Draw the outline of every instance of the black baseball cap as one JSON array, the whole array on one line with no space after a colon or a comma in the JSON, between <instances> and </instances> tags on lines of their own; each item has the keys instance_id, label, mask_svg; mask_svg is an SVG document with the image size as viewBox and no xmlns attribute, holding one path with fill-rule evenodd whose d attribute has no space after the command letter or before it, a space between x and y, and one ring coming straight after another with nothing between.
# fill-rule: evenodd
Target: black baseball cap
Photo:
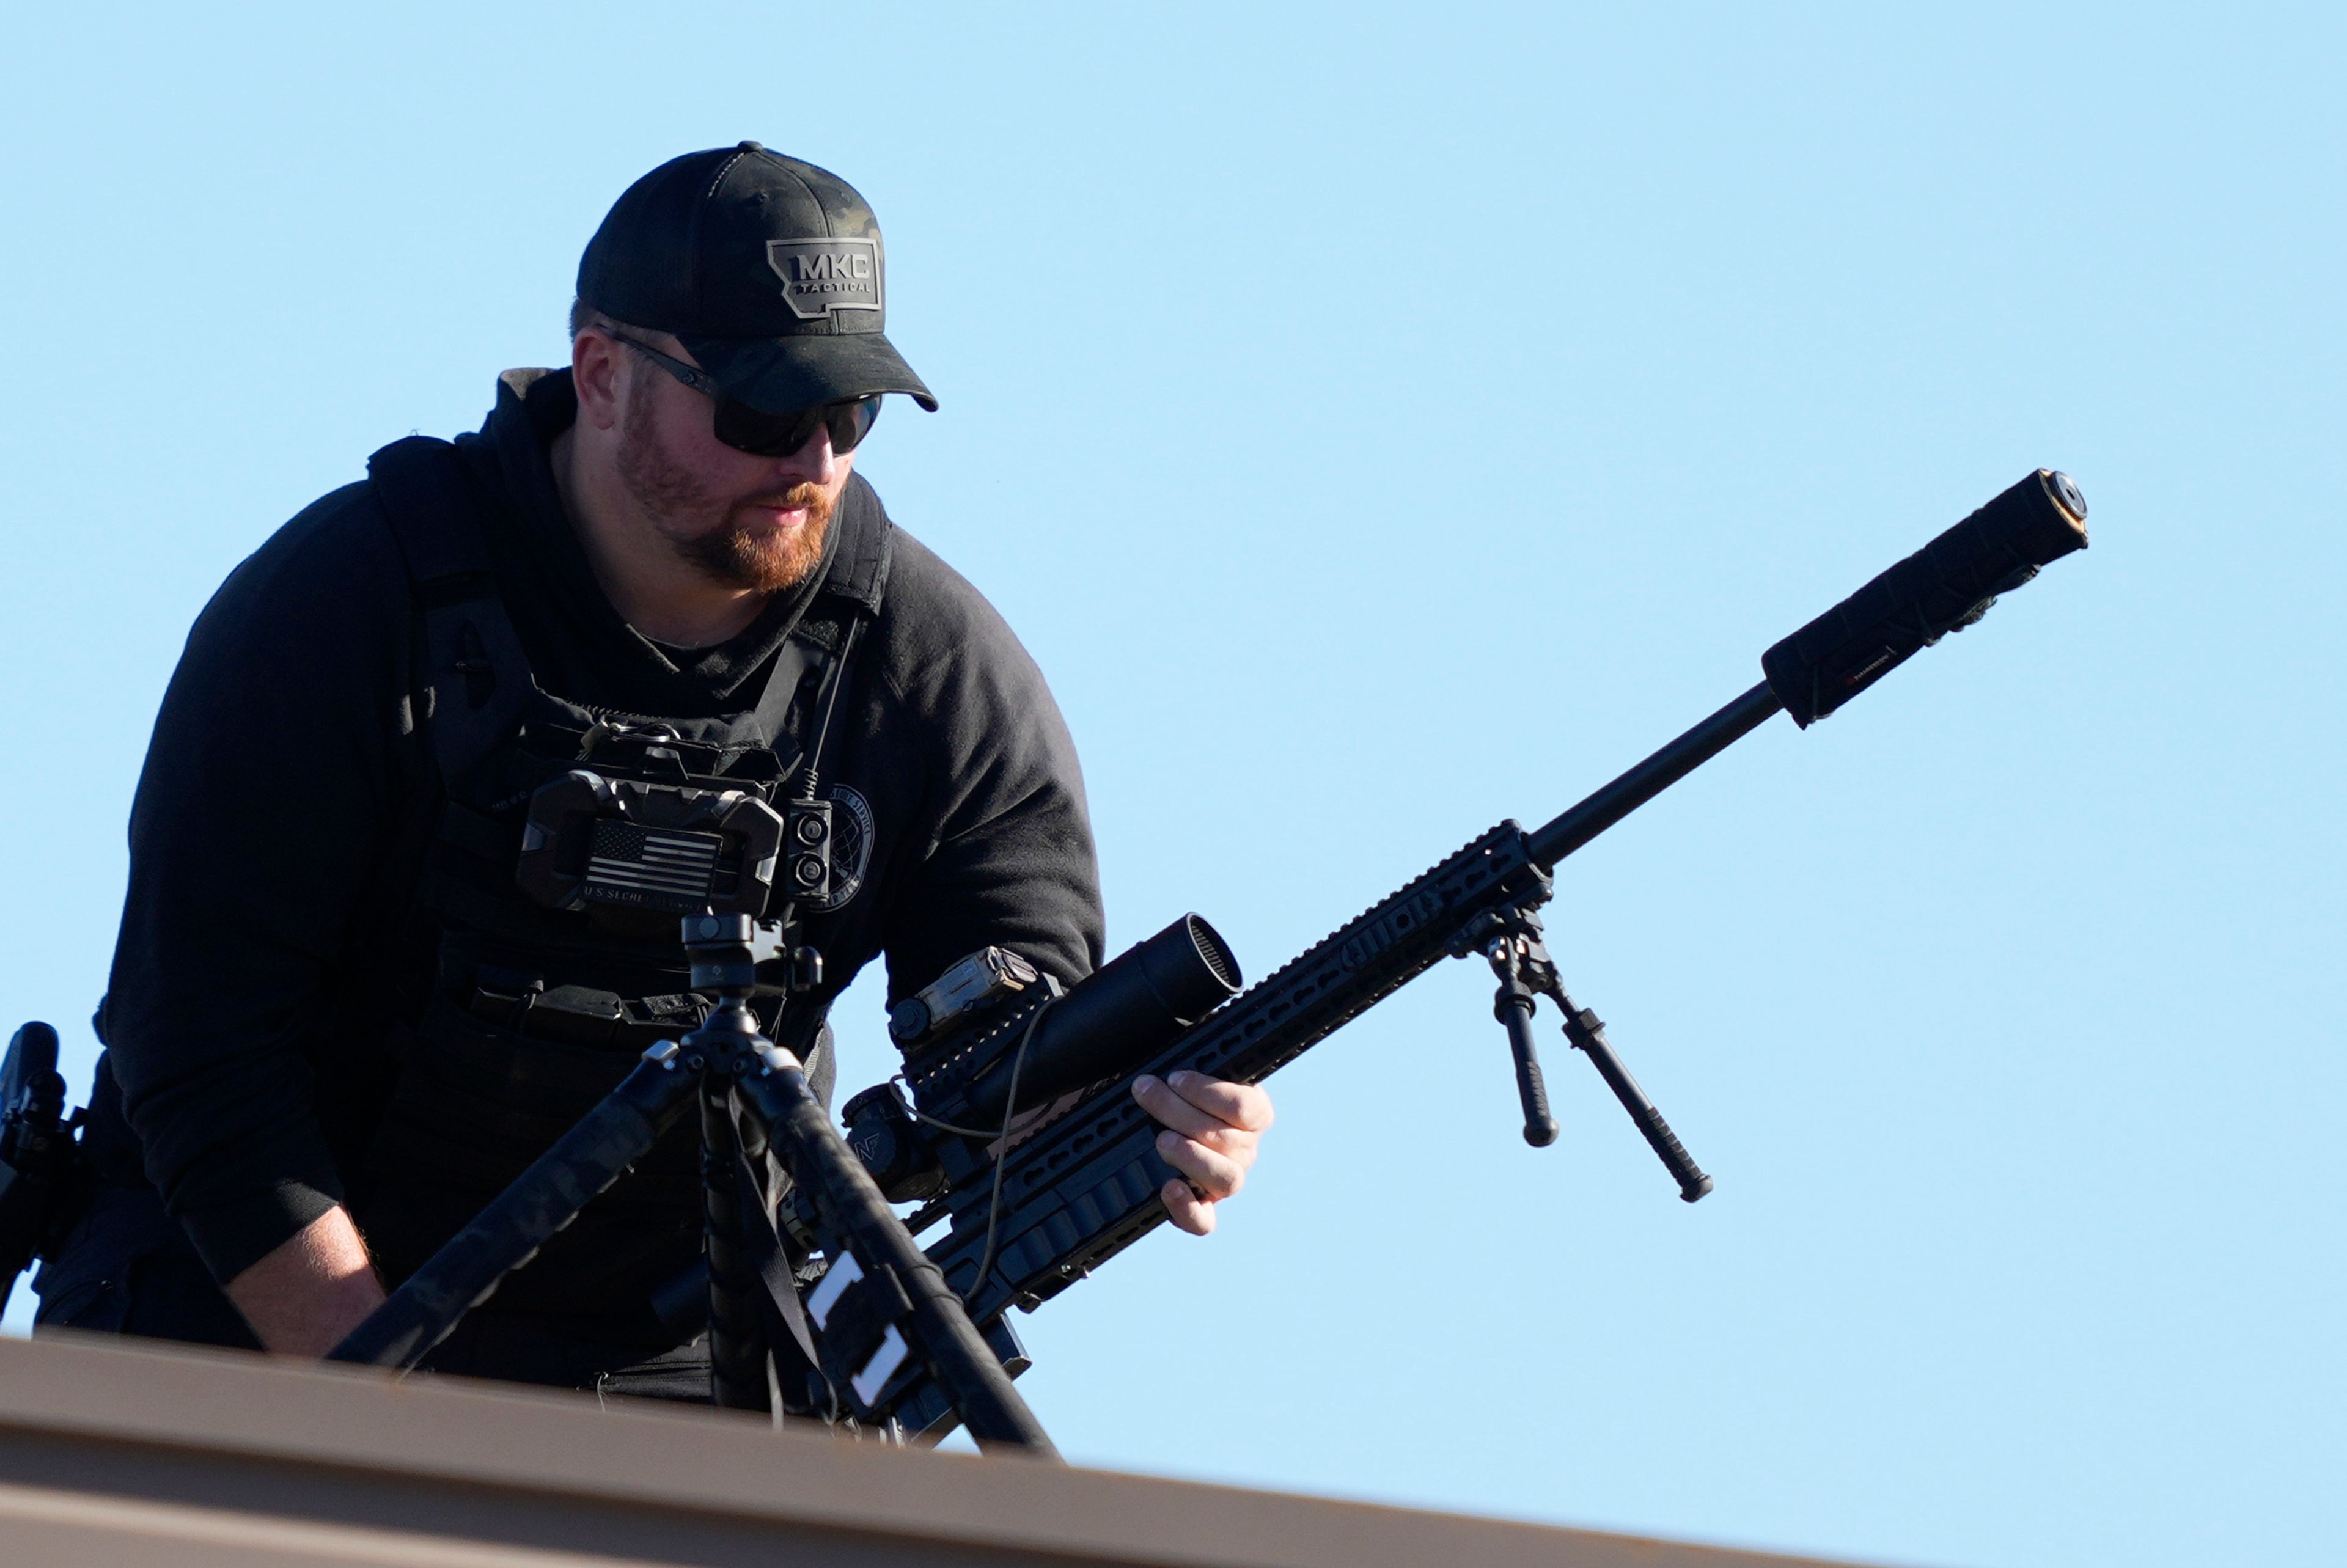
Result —
<instances>
[{"instance_id":1,"label":"black baseball cap","mask_svg":"<svg viewBox=\"0 0 2347 1568\"><path fill-rule=\"evenodd\" d=\"M620 197L582 253L576 291L580 301L620 323L672 333L699 364L737 398L774 414L890 391L907 395L933 412L938 401L885 336L885 259L879 227L867 203L850 185L825 169L745 141L734 147L692 153L671 160L640 179Z\"/></svg>"}]
</instances>

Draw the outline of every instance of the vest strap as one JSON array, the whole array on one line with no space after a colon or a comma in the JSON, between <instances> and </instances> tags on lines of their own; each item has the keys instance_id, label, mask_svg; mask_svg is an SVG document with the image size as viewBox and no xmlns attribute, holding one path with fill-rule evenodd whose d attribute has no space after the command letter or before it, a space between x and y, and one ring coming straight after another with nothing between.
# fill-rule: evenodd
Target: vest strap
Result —
<instances>
[{"instance_id":1,"label":"vest strap","mask_svg":"<svg viewBox=\"0 0 2347 1568\"><path fill-rule=\"evenodd\" d=\"M368 460L370 479L406 565L423 621L422 665L432 749L445 788L453 788L516 733L534 687L526 656L500 597L479 522L486 502L449 442L413 436L383 447Z\"/></svg>"}]
</instances>

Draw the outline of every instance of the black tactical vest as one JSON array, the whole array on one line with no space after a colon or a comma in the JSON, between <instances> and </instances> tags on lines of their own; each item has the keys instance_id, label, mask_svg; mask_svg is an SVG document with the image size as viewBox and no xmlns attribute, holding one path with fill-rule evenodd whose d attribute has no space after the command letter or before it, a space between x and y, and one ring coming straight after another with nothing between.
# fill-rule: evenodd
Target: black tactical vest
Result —
<instances>
[{"instance_id":1,"label":"black tactical vest","mask_svg":"<svg viewBox=\"0 0 2347 1568\"><path fill-rule=\"evenodd\" d=\"M544 803L557 791L650 794L746 812L782 804L808 782L831 697L887 587L889 525L850 530L836 541L823 586L781 649L752 709L719 718L666 718L596 710L540 689L499 594L484 531L487 499L448 443L411 436L374 454L369 477L405 557L418 616L416 692L438 784L437 820L424 861L413 913L439 951L437 985L395 1035L398 1081L352 1196L356 1215L388 1284L404 1279L619 1081L647 1046L693 1027L707 1004L689 991L673 908L609 902L634 881L652 897L679 878L743 876L756 867L712 867L694 859L706 837L616 820L586 823L605 900L562 902L548 884ZM650 1307L651 1294L694 1266L702 1245L697 1142L690 1120L502 1286L487 1311L583 1323L600 1337L655 1346L672 1340ZM764 1013L770 1032L806 1058L820 1092L828 1094L831 1061L819 1006L796 1004Z\"/></svg>"}]
</instances>

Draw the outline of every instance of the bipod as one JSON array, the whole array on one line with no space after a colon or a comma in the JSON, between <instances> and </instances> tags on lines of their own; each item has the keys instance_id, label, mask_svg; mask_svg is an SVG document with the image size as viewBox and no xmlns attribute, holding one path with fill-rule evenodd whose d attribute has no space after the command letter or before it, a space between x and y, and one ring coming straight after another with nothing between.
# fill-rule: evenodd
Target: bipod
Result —
<instances>
[{"instance_id":1,"label":"bipod","mask_svg":"<svg viewBox=\"0 0 2347 1568\"><path fill-rule=\"evenodd\" d=\"M1579 1007L1564 990L1556 967L1544 944L1542 923L1534 907L1515 907L1479 917L1451 945L1455 957L1479 951L1489 962L1499 983L1492 1011L1509 1035L1524 1121L1523 1137L1536 1148L1554 1143L1559 1128L1550 1109L1532 1030L1537 997L1548 996L1563 1013L1567 1042L1588 1057L1677 1184L1683 1202L1695 1203L1713 1190L1713 1179L1699 1169L1607 1040L1603 1020L1592 1010Z\"/></svg>"},{"instance_id":2,"label":"bipod","mask_svg":"<svg viewBox=\"0 0 2347 1568\"><path fill-rule=\"evenodd\" d=\"M415 1368L460 1320L695 1107L702 1137L712 1395L719 1405L781 1413L783 1402L768 1322L777 1322L830 1391L831 1417L842 1415L841 1387L867 1400L908 1358L926 1366L980 1447L1058 1457L1051 1442L956 1296L846 1143L793 1054L765 1037L747 1001L759 988L755 923L745 915L692 915L682 921L693 990L717 999L707 1019L689 1034L650 1049L620 1085L389 1296L327 1358L405 1371ZM777 1228L775 1195L784 1173L794 1184L827 1268L805 1302Z\"/></svg>"}]
</instances>

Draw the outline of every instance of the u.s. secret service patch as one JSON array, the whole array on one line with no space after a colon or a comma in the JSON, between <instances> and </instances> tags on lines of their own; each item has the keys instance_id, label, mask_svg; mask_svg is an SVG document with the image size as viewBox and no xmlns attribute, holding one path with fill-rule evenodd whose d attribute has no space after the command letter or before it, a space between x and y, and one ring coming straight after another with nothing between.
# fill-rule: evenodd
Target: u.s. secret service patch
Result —
<instances>
[{"instance_id":1,"label":"u.s. secret service patch","mask_svg":"<svg viewBox=\"0 0 2347 1568\"><path fill-rule=\"evenodd\" d=\"M846 784L832 784L827 793L834 804L831 846L831 887L825 899L805 901L802 907L809 913L827 913L839 909L851 901L860 890L869 866L875 838L875 820L871 806L860 792Z\"/></svg>"}]
</instances>

